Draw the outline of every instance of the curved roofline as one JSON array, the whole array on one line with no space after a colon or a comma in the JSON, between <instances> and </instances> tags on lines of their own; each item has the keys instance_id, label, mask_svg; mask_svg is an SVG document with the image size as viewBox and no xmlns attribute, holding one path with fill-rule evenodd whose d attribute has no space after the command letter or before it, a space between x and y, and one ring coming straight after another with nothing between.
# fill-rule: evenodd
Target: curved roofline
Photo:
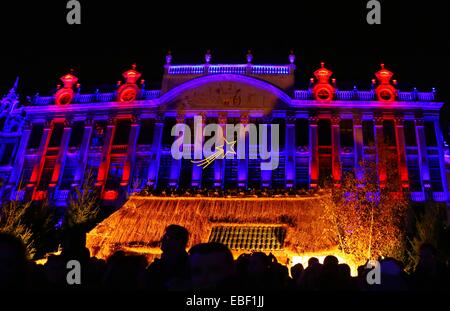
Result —
<instances>
[{"instance_id":1,"label":"curved roofline","mask_svg":"<svg viewBox=\"0 0 450 311\"><path fill-rule=\"evenodd\" d=\"M245 76L233 74L216 74L214 75L210 75L198 77L188 81L170 90L159 98L159 104L164 104L168 103L174 99L179 95L184 92L188 90L196 88L209 83L220 82L238 82L242 83L267 91L271 93L288 105L291 105L291 97L282 90L275 86L265 81L256 78Z\"/></svg>"}]
</instances>

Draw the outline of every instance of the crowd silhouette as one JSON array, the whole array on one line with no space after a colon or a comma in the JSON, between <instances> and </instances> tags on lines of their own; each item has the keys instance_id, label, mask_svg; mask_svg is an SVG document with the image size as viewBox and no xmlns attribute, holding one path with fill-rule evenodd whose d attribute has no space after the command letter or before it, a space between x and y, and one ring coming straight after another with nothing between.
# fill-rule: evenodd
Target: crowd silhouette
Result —
<instances>
[{"instance_id":1,"label":"crowd silhouette","mask_svg":"<svg viewBox=\"0 0 450 311\"><path fill-rule=\"evenodd\" d=\"M246 253L239 256L236 260L227 246L219 243L203 243L192 246L187 253L189 233L184 227L177 225L170 225L166 229L161 241L162 256L149 264L145 256L118 251L112 254L106 261L91 257L85 245L85 233L75 230L69 232L63 237L62 252L58 255L50 255L44 265L39 265L32 261L27 260L25 248L20 239L0 232L0 290L17 290L21 289L42 290L73 290L73 288L91 290L146 290L154 292L181 291L353 291L450 290L450 270L447 262L439 262L437 250L431 244L423 244L420 250L420 260L412 273L406 274L402 263L392 258L385 258L380 261L380 284L368 284L367 275L371 270L366 265L358 267L358 277L351 277L349 265L339 262L335 256L327 256L321 264L316 257L310 258L306 267L301 264L293 265L290 270L278 262L274 255L261 252ZM69 260L77 260L81 267L81 284L69 285L66 278L68 271L66 265Z\"/></svg>"}]
</instances>

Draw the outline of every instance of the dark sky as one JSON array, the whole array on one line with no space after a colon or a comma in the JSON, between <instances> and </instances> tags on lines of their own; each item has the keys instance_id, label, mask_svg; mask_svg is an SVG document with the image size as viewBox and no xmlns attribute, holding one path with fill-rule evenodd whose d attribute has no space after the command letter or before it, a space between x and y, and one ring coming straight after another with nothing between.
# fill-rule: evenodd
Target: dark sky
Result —
<instances>
[{"instance_id":1,"label":"dark sky","mask_svg":"<svg viewBox=\"0 0 450 311\"><path fill-rule=\"evenodd\" d=\"M1 55L0 93L5 93L11 86L16 76L20 76L20 92L25 95L50 94L62 74L75 67L84 91L115 83L132 62L136 62L149 88L159 88L165 52L172 49L174 63L203 63L205 50L211 48L214 63L244 63L247 49L252 48L255 63L286 63L290 48L294 49L297 59L296 80L299 88L305 86L322 59L333 72L341 90L356 85L362 89L367 89L381 61L394 72L401 89L408 90L415 86L420 90L427 91L436 86L441 100L448 102L441 115L447 119L449 95L448 60L450 56L450 40L448 36L450 13L444 6L445 2L432 0L422 1L381 0L382 25L370 25L366 24L366 0L352 1L252 1L214 1L202 2L186 1L181 4L176 1L163 2L130 0L122 1L81 0L82 12L82 25L66 25L66 0L48 2L35 0L31 3L18 1L0 6Z\"/></svg>"}]
</instances>

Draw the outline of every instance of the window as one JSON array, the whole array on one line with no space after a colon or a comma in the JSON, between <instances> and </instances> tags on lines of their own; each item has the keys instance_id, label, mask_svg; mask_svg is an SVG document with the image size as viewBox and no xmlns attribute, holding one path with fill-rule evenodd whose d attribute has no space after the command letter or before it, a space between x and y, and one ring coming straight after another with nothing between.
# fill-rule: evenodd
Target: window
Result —
<instances>
[{"instance_id":1,"label":"window","mask_svg":"<svg viewBox=\"0 0 450 311\"><path fill-rule=\"evenodd\" d=\"M6 144L3 154L2 159L1 157L0 165L9 165L12 161L11 162L12 155L14 148L14 144L10 143L8 144Z\"/></svg>"},{"instance_id":2,"label":"window","mask_svg":"<svg viewBox=\"0 0 450 311\"><path fill-rule=\"evenodd\" d=\"M309 129L308 120L306 119L297 119L295 123L296 135L296 146L308 146L309 142Z\"/></svg>"},{"instance_id":3,"label":"window","mask_svg":"<svg viewBox=\"0 0 450 311\"><path fill-rule=\"evenodd\" d=\"M436 147L437 145L436 133L435 130L434 123L432 122L426 121L428 122L424 122L424 128L426 139L426 145L429 147Z\"/></svg>"},{"instance_id":4,"label":"window","mask_svg":"<svg viewBox=\"0 0 450 311\"><path fill-rule=\"evenodd\" d=\"M364 120L363 122L362 120L363 138L364 146L370 146L375 144L374 133L374 125L373 121L369 120Z\"/></svg>"},{"instance_id":5,"label":"window","mask_svg":"<svg viewBox=\"0 0 450 311\"><path fill-rule=\"evenodd\" d=\"M119 188L123 173L123 163L111 163L109 170L108 177L106 182L105 187L108 190L118 190Z\"/></svg>"},{"instance_id":6,"label":"window","mask_svg":"<svg viewBox=\"0 0 450 311\"><path fill-rule=\"evenodd\" d=\"M415 129L414 121L411 121L409 120L404 122L404 128L405 142L406 146L417 146L417 143Z\"/></svg>"},{"instance_id":7,"label":"window","mask_svg":"<svg viewBox=\"0 0 450 311\"><path fill-rule=\"evenodd\" d=\"M56 123L51 134L51 138L49 143L49 147L58 147L60 146L64 128L64 124L62 123Z\"/></svg>"},{"instance_id":8,"label":"window","mask_svg":"<svg viewBox=\"0 0 450 311\"><path fill-rule=\"evenodd\" d=\"M77 170L77 165L76 161L72 162L67 160L64 170L61 180L59 189L62 190L70 190L71 188L72 182L73 184L75 174Z\"/></svg>"},{"instance_id":9,"label":"window","mask_svg":"<svg viewBox=\"0 0 450 311\"><path fill-rule=\"evenodd\" d=\"M395 128L394 121L390 120L384 120L383 123L383 129L384 143L388 146L395 146L396 144L395 132Z\"/></svg>"},{"instance_id":10,"label":"window","mask_svg":"<svg viewBox=\"0 0 450 311\"><path fill-rule=\"evenodd\" d=\"M91 146L95 147L102 146L103 146L104 142L104 138L106 127L106 122L104 121L99 121L97 122L96 123L94 129L93 127L93 132L91 138Z\"/></svg>"},{"instance_id":11,"label":"window","mask_svg":"<svg viewBox=\"0 0 450 311\"><path fill-rule=\"evenodd\" d=\"M0 131L2 131L4 127L6 121L6 117L1 117L0 120Z\"/></svg>"},{"instance_id":12,"label":"window","mask_svg":"<svg viewBox=\"0 0 450 311\"><path fill-rule=\"evenodd\" d=\"M141 126L137 144L140 145L150 145L153 143L154 127L155 126L154 122L150 119L143 119L141 122Z\"/></svg>"},{"instance_id":13,"label":"window","mask_svg":"<svg viewBox=\"0 0 450 311\"><path fill-rule=\"evenodd\" d=\"M32 148L34 149L39 147L41 138L42 138L44 128L42 124L35 124L37 125L33 125L28 144L27 148Z\"/></svg>"},{"instance_id":14,"label":"window","mask_svg":"<svg viewBox=\"0 0 450 311\"><path fill-rule=\"evenodd\" d=\"M342 147L353 147L354 143L353 134L353 124L352 120L348 119L340 121L340 142Z\"/></svg>"},{"instance_id":15,"label":"window","mask_svg":"<svg viewBox=\"0 0 450 311\"><path fill-rule=\"evenodd\" d=\"M83 122L74 122L72 129L71 135L69 143L69 147L80 147L80 145L81 145L84 132L84 127Z\"/></svg>"},{"instance_id":16,"label":"window","mask_svg":"<svg viewBox=\"0 0 450 311\"><path fill-rule=\"evenodd\" d=\"M322 119L318 121L318 140L319 146L331 146L331 120Z\"/></svg>"},{"instance_id":17,"label":"window","mask_svg":"<svg viewBox=\"0 0 450 311\"><path fill-rule=\"evenodd\" d=\"M129 136L131 128L131 121L129 120L118 120L117 122L115 134L113 141L113 145L128 145Z\"/></svg>"},{"instance_id":18,"label":"window","mask_svg":"<svg viewBox=\"0 0 450 311\"><path fill-rule=\"evenodd\" d=\"M440 162L438 157L429 157L430 180L432 190L435 192L442 192L443 190L441 175Z\"/></svg>"}]
</instances>

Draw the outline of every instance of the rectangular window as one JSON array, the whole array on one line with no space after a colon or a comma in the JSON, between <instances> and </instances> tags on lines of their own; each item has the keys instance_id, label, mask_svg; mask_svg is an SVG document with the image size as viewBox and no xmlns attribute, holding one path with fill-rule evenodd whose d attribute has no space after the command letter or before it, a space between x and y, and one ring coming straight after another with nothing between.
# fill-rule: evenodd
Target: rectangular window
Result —
<instances>
[{"instance_id":1,"label":"rectangular window","mask_svg":"<svg viewBox=\"0 0 450 311\"><path fill-rule=\"evenodd\" d=\"M296 146L308 146L309 144L309 127L308 120L306 119L297 119L295 124L296 132Z\"/></svg>"},{"instance_id":2,"label":"rectangular window","mask_svg":"<svg viewBox=\"0 0 450 311\"><path fill-rule=\"evenodd\" d=\"M84 122L74 122L72 129L71 135L69 143L69 147L80 147L80 145L81 145L84 132Z\"/></svg>"},{"instance_id":3,"label":"rectangular window","mask_svg":"<svg viewBox=\"0 0 450 311\"><path fill-rule=\"evenodd\" d=\"M141 126L137 144L140 145L151 145L153 142L154 129L155 125L152 119L143 119L141 122Z\"/></svg>"},{"instance_id":4,"label":"rectangular window","mask_svg":"<svg viewBox=\"0 0 450 311\"><path fill-rule=\"evenodd\" d=\"M54 125L50 140L48 148L49 147L58 147L60 146L64 128L64 124L62 123L56 123Z\"/></svg>"},{"instance_id":5,"label":"rectangular window","mask_svg":"<svg viewBox=\"0 0 450 311\"><path fill-rule=\"evenodd\" d=\"M115 134L113 141L113 145L128 145L129 136L131 128L131 121L129 120L118 120L116 125L116 129Z\"/></svg>"},{"instance_id":6,"label":"rectangular window","mask_svg":"<svg viewBox=\"0 0 450 311\"><path fill-rule=\"evenodd\" d=\"M406 146L417 146L417 143L415 129L414 121L409 120L404 122L404 128L405 142Z\"/></svg>"},{"instance_id":7,"label":"rectangular window","mask_svg":"<svg viewBox=\"0 0 450 311\"><path fill-rule=\"evenodd\" d=\"M383 123L383 129L384 143L388 146L395 146L396 144L395 132L395 128L394 121L390 120L384 120Z\"/></svg>"},{"instance_id":8,"label":"rectangular window","mask_svg":"<svg viewBox=\"0 0 450 311\"><path fill-rule=\"evenodd\" d=\"M90 146L96 147L103 146L104 142L104 138L106 129L106 121L97 121L95 124L91 137L91 141Z\"/></svg>"},{"instance_id":9,"label":"rectangular window","mask_svg":"<svg viewBox=\"0 0 450 311\"><path fill-rule=\"evenodd\" d=\"M432 191L437 192L442 192L443 190L442 181L441 177L440 162L438 157L429 157L430 180L431 184Z\"/></svg>"},{"instance_id":10,"label":"rectangular window","mask_svg":"<svg viewBox=\"0 0 450 311\"><path fill-rule=\"evenodd\" d=\"M28 144L27 148L36 149L39 147L41 139L43 134L43 130L44 128L43 124L36 124L32 126L32 129L28 143Z\"/></svg>"},{"instance_id":11,"label":"rectangular window","mask_svg":"<svg viewBox=\"0 0 450 311\"><path fill-rule=\"evenodd\" d=\"M364 146L371 146L375 144L374 131L374 122L371 120L364 120L363 122L362 120L363 138Z\"/></svg>"},{"instance_id":12,"label":"rectangular window","mask_svg":"<svg viewBox=\"0 0 450 311\"><path fill-rule=\"evenodd\" d=\"M123 163L111 163L109 171L107 180L105 186L106 190L119 190L119 188L123 173Z\"/></svg>"},{"instance_id":13,"label":"rectangular window","mask_svg":"<svg viewBox=\"0 0 450 311\"><path fill-rule=\"evenodd\" d=\"M353 134L353 121L350 119L345 119L340 122L340 142L342 147L353 147L354 143Z\"/></svg>"},{"instance_id":14,"label":"rectangular window","mask_svg":"<svg viewBox=\"0 0 450 311\"><path fill-rule=\"evenodd\" d=\"M322 119L318 121L318 142L319 146L331 146L331 121L326 119Z\"/></svg>"},{"instance_id":15,"label":"rectangular window","mask_svg":"<svg viewBox=\"0 0 450 311\"><path fill-rule=\"evenodd\" d=\"M65 166L60 185L59 189L62 190L70 190L71 186L72 182L73 184L75 174L77 169L76 162L67 161Z\"/></svg>"},{"instance_id":16,"label":"rectangular window","mask_svg":"<svg viewBox=\"0 0 450 311\"><path fill-rule=\"evenodd\" d=\"M14 148L14 144L12 143L8 143L10 144L6 144L5 149L4 147L3 155L0 162L0 165L9 165L12 161L12 155Z\"/></svg>"},{"instance_id":17,"label":"rectangular window","mask_svg":"<svg viewBox=\"0 0 450 311\"><path fill-rule=\"evenodd\" d=\"M437 145L436 133L435 129L434 124L433 122L427 121L428 122L424 122L424 128L426 139L426 145L429 147L436 147Z\"/></svg>"}]
</instances>

